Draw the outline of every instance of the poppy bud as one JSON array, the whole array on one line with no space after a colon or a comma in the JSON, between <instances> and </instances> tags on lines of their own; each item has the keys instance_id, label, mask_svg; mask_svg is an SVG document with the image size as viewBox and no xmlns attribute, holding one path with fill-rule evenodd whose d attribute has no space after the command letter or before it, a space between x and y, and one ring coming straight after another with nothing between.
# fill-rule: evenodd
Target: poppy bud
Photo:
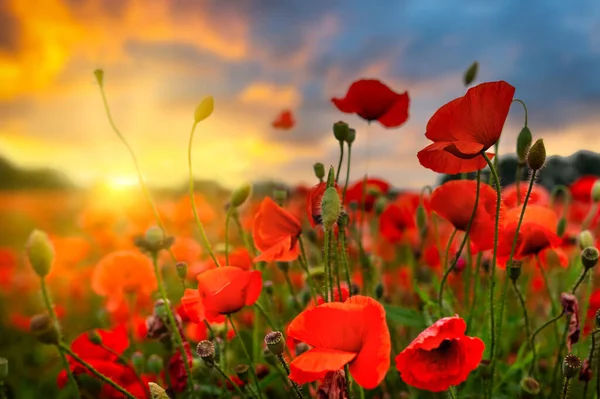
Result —
<instances>
[{"instance_id":1,"label":"poppy bud","mask_svg":"<svg viewBox=\"0 0 600 399\"><path fill-rule=\"evenodd\" d=\"M582 250L588 247L593 247L594 245L594 238L592 234L589 230L584 230L582 231L581 231L578 237L579 245Z\"/></svg>"},{"instance_id":2,"label":"poppy bud","mask_svg":"<svg viewBox=\"0 0 600 399\"><path fill-rule=\"evenodd\" d=\"M287 190L280 188L275 188L273 192L273 198L275 202L282 206L283 204L286 200L288 195Z\"/></svg>"},{"instance_id":3,"label":"poppy bud","mask_svg":"<svg viewBox=\"0 0 600 399\"><path fill-rule=\"evenodd\" d=\"M210 365L214 364L215 356L215 347L212 342L207 340L202 340L197 346L196 351L203 361Z\"/></svg>"},{"instance_id":4,"label":"poppy bud","mask_svg":"<svg viewBox=\"0 0 600 399\"><path fill-rule=\"evenodd\" d=\"M530 169L536 171L542 168L545 163L546 157L546 150L544 144L543 139L538 139L531 147L527 155L527 163Z\"/></svg>"},{"instance_id":5,"label":"poppy bud","mask_svg":"<svg viewBox=\"0 0 600 399\"><path fill-rule=\"evenodd\" d=\"M600 201L600 179L598 180L596 180L593 185L591 191L591 197L592 201L596 203Z\"/></svg>"},{"instance_id":6,"label":"poppy bud","mask_svg":"<svg viewBox=\"0 0 600 399\"><path fill-rule=\"evenodd\" d=\"M8 375L8 360L4 358L0 358L0 381L2 381L6 379Z\"/></svg>"},{"instance_id":7,"label":"poppy bud","mask_svg":"<svg viewBox=\"0 0 600 399\"><path fill-rule=\"evenodd\" d=\"M141 375L144 371L145 365L145 359L143 353L136 351L131 356L131 358L132 364L137 374Z\"/></svg>"},{"instance_id":8,"label":"poppy bud","mask_svg":"<svg viewBox=\"0 0 600 399\"><path fill-rule=\"evenodd\" d=\"M427 217L425 209L421 204L419 204L416 211L416 223L419 230L420 231L424 231L426 227L427 223Z\"/></svg>"},{"instance_id":9,"label":"poppy bud","mask_svg":"<svg viewBox=\"0 0 600 399\"><path fill-rule=\"evenodd\" d=\"M477 61L474 61L469 67L466 71L464 75L464 82L465 86L469 86L475 79L477 75L478 71L479 65Z\"/></svg>"},{"instance_id":10,"label":"poppy bud","mask_svg":"<svg viewBox=\"0 0 600 399\"><path fill-rule=\"evenodd\" d=\"M146 365L146 368L149 373L154 374L158 374L162 371L163 367L163 361L161 357L159 355L155 354L151 354L148 358Z\"/></svg>"},{"instance_id":11,"label":"poppy bud","mask_svg":"<svg viewBox=\"0 0 600 399\"><path fill-rule=\"evenodd\" d=\"M594 247L588 247L583 250L581 255L581 259L583 266L587 269L595 267L598 261L599 255L600 255L598 249Z\"/></svg>"},{"instance_id":12,"label":"poppy bud","mask_svg":"<svg viewBox=\"0 0 600 399\"><path fill-rule=\"evenodd\" d=\"M561 238L564 234L566 230L567 225L567 221L565 217L561 217L559 220L557 227L557 235Z\"/></svg>"},{"instance_id":13,"label":"poppy bud","mask_svg":"<svg viewBox=\"0 0 600 399\"><path fill-rule=\"evenodd\" d=\"M194 118L196 124L207 118L211 115L214 109L214 100L212 96L206 96L195 109Z\"/></svg>"},{"instance_id":14,"label":"poppy bud","mask_svg":"<svg viewBox=\"0 0 600 399\"><path fill-rule=\"evenodd\" d=\"M100 86L101 87L103 87L103 85L104 71L101 69L97 69L92 73L94 73L96 80Z\"/></svg>"},{"instance_id":15,"label":"poppy bud","mask_svg":"<svg viewBox=\"0 0 600 399\"><path fill-rule=\"evenodd\" d=\"M35 335L39 342L47 344L57 345L59 340L58 332L54 323L48 314L37 314L31 318L30 323L30 331Z\"/></svg>"},{"instance_id":16,"label":"poppy bud","mask_svg":"<svg viewBox=\"0 0 600 399\"><path fill-rule=\"evenodd\" d=\"M349 128L348 124L342 121L338 121L340 122L336 122L333 126L333 129L334 135L337 140L341 142L347 140L348 136Z\"/></svg>"},{"instance_id":17,"label":"poppy bud","mask_svg":"<svg viewBox=\"0 0 600 399\"><path fill-rule=\"evenodd\" d=\"M296 356L299 356L306 352L310 349L308 345L307 344L303 342L300 342L296 344L295 350Z\"/></svg>"},{"instance_id":18,"label":"poppy bud","mask_svg":"<svg viewBox=\"0 0 600 399\"><path fill-rule=\"evenodd\" d=\"M516 281L520 276L521 273L522 263L520 260L515 260L513 259L511 263L508 265L509 273L509 277L510 277L512 281Z\"/></svg>"},{"instance_id":19,"label":"poppy bud","mask_svg":"<svg viewBox=\"0 0 600 399\"><path fill-rule=\"evenodd\" d=\"M284 273L287 273L289 270L289 263L287 262L276 262L277 268Z\"/></svg>"},{"instance_id":20,"label":"poppy bud","mask_svg":"<svg viewBox=\"0 0 600 399\"><path fill-rule=\"evenodd\" d=\"M159 299L154 303L153 313L160 318L165 318L167 315L167 307L165 306L170 306L170 303L165 303L164 299Z\"/></svg>"},{"instance_id":21,"label":"poppy bud","mask_svg":"<svg viewBox=\"0 0 600 399\"><path fill-rule=\"evenodd\" d=\"M531 145L532 141L532 135L530 130L527 126L523 127L518 136L517 143L517 155L520 162L526 162L527 153Z\"/></svg>"},{"instance_id":22,"label":"poppy bud","mask_svg":"<svg viewBox=\"0 0 600 399\"><path fill-rule=\"evenodd\" d=\"M531 377L525 377L520 381L521 398L532 398L540 393L540 386L537 380Z\"/></svg>"},{"instance_id":23,"label":"poppy bud","mask_svg":"<svg viewBox=\"0 0 600 399\"><path fill-rule=\"evenodd\" d=\"M235 208L239 207L244 204L246 200L250 197L252 190L252 186L246 183L234 190L231 196L230 203Z\"/></svg>"},{"instance_id":24,"label":"poppy bud","mask_svg":"<svg viewBox=\"0 0 600 399\"><path fill-rule=\"evenodd\" d=\"M273 287L273 282L269 280L263 282L263 288L266 294L270 296L273 295L274 292Z\"/></svg>"},{"instance_id":25,"label":"poppy bud","mask_svg":"<svg viewBox=\"0 0 600 399\"><path fill-rule=\"evenodd\" d=\"M378 301L379 300L383 297L384 291L384 289L383 284L379 283L378 283L375 288L375 297Z\"/></svg>"},{"instance_id":26,"label":"poppy bud","mask_svg":"<svg viewBox=\"0 0 600 399\"><path fill-rule=\"evenodd\" d=\"M596 328L600 328L600 310L597 310L595 314L595 324Z\"/></svg>"},{"instance_id":27,"label":"poppy bud","mask_svg":"<svg viewBox=\"0 0 600 399\"><path fill-rule=\"evenodd\" d=\"M344 228L348 226L349 219L349 215L344 211L342 210L338 219L338 226L343 229Z\"/></svg>"},{"instance_id":28,"label":"poppy bud","mask_svg":"<svg viewBox=\"0 0 600 399\"><path fill-rule=\"evenodd\" d=\"M188 264L185 262L177 262L176 265L176 269L178 277L182 280L183 280L186 278L188 270Z\"/></svg>"},{"instance_id":29,"label":"poppy bud","mask_svg":"<svg viewBox=\"0 0 600 399\"><path fill-rule=\"evenodd\" d=\"M565 378L570 379L578 375L580 369L582 365L581 360L576 356L572 354L565 355L562 365L562 370Z\"/></svg>"},{"instance_id":30,"label":"poppy bud","mask_svg":"<svg viewBox=\"0 0 600 399\"><path fill-rule=\"evenodd\" d=\"M375 212L378 217L382 214L386 207L388 202L387 198L383 196L380 196L375 200L374 207Z\"/></svg>"},{"instance_id":31,"label":"poppy bud","mask_svg":"<svg viewBox=\"0 0 600 399\"><path fill-rule=\"evenodd\" d=\"M152 226L147 229L145 233L145 237L144 237L147 243L148 244L153 247L157 247L161 245L165 239L165 235L162 229L157 226Z\"/></svg>"},{"instance_id":32,"label":"poppy bud","mask_svg":"<svg viewBox=\"0 0 600 399\"><path fill-rule=\"evenodd\" d=\"M356 133L355 129L351 128L349 128L347 137L346 142L347 142L350 147L354 141L356 137Z\"/></svg>"},{"instance_id":33,"label":"poppy bud","mask_svg":"<svg viewBox=\"0 0 600 399\"><path fill-rule=\"evenodd\" d=\"M353 296L356 295L360 294L360 288L356 283L352 283L351 287L350 292Z\"/></svg>"},{"instance_id":34,"label":"poppy bud","mask_svg":"<svg viewBox=\"0 0 600 399\"><path fill-rule=\"evenodd\" d=\"M248 384L249 370L249 366L244 364L240 364L234 367L234 371L238 377L244 384Z\"/></svg>"},{"instance_id":35,"label":"poppy bud","mask_svg":"<svg viewBox=\"0 0 600 399\"><path fill-rule=\"evenodd\" d=\"M103 344L102 338L96 330L93 330L88 333L88 338L91 343L99 346Z\"/></svg>"},{"instance_id":36,"label":"poppy bud","mask_svg":"<svg viewBox=\"0 0 600 399\"><path fill-rule=\"evenodd\" d=\"M38 230L34 230L30 235L26 245L26 250L29 261L34 270L39 277L45 277L50 271L54 261L55 253L54 248L49 238L45 232Z\"/></svg>"},{"instance_id":37,"label":"poppy bud","mask_svg":"<svg viewBox=\"0 0 600 399\"><path fill-rule=\"evenodd\" d=\"M322 218L322 224L325 230L327 231L331 230L336 223L340 215L341 209L341 202L337 190L333 187L328 187L325 191L322 198L321 202Z\"/></svg>"},{"instance_id":38,"label":"poppy bud","mask_svg":"<svg viewBox=\"0 0 600 399\"><path fill-rule=\"evenodd\" d=\"M168 399L170 398L164 389L157 384L152 382L149 382L148 384L151 395L151 399Z\"/></svg>"},{"instance_id":39,"label":"poppy bud","mask_svg":"<svg viewBox=\"0 0 600 399\"><path fill-rule=\"evenodd\" d=\"M282 333L278 331L274 331L269 333L265 336L264 340L268 348L274 355L280 356L284 353L285 345L284 339Z\"/></svg>"},{"instance_id":40,"label":"poppy bud","mask_svg":"<svg viewBox=\"0 0 600 399\"><path fill-rule=\"evenodd\" d=\"M313 169L316 177L322 182L325 175L324 165L323 164L319 162L320 163L316 163L313 165Z\"/></svg>"}]
</instances>

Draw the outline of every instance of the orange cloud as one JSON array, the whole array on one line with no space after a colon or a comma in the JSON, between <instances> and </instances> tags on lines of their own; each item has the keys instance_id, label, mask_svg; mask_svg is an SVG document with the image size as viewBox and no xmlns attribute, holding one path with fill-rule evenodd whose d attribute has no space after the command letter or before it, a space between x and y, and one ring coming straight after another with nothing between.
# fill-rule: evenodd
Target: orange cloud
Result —
<instances>
[{"instance_id":1,"label":"orange cloud","mask_svg":"<svg viewBox=\"0 0 600 399\"><path fill-rule=\"evenodd\" d=\"M239 98L243 103L259 105L264 105L279 108L293 107L298 106L301 101L301 95L296 87L289 85L277 86L277 85L264 82L254 82L249 85L240 93Z\"/></svg>"}]
</instances>

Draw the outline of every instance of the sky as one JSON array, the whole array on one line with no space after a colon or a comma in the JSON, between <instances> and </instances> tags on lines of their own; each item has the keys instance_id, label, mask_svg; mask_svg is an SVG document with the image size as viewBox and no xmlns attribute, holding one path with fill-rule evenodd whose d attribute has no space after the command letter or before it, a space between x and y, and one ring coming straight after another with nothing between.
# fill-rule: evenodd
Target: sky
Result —
<instances>
[{"instance_id":1,"label":"sky","mask_svg":"<svg viewBox=\"0 0 600 399\"><path fill-rule=\"evenodd\" d=\"M104 178L116 182L135 182L135 170L127 152L109 126L93 71L98 67L105 71L105 89L115 122L135 151L146 179L154 186L179 187L187 180L187 146L195 107L206 95L214 96L215 112L197 127L193 149L194 177L215 180L229 187L248 181L274 179L291 183L313 183L313 163L337 164L339 147L331 132L333 122L344 120L358 131L353 151L352 178L367 174L387 179L400 188L418 187L435 182L436 175L420 166L415 153L429 143L423 135L428 118L443 104L465 93L462 74L473 61L481 63L477 82L505 80L516 87L516 94L529 108L529 126L535 138L544 138L548 154L569 155L582 148L600 152L600 28L600 1L579 1L576 7L564 0L483 2L467 0L386 0L368 1L346 0L309 1L297 0L180 0L0 0L0 154L21 167L51 167L62 171L77 184L86 185ZM368 124L355 115L342 114L331 104L331 98L343 96L352 82L362 78L379 78L397 92L410 92L410 121L396 130ZM501 140L501 153L512 152L525 115L517 103L511 109ZM290 131L273 130L271 123L279 112L288 108L294 112L298 124Z\"/></svg>"}]
</instances>

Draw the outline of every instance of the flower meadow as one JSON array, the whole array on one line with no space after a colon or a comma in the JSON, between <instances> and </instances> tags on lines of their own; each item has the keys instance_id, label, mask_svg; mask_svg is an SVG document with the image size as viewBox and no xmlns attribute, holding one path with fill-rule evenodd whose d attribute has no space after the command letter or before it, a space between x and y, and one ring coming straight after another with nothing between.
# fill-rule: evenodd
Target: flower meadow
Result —
<instances>
[{"instance_id":1,"label":"flower meadow","mask_svg":"<svg viewBox=\"0 0 600 399\"><path fill-rule=\"evenodd\" d=\"M475 83L477 62L464 73L465 93L440 107L422 129L431 143L416 154L420 165L443 176L437 184L416 191L396 189L388 182L368 174L356 181L349 181L355 137L366 133L372 123L400 131L410 115L410 92L398 92L378 79L358 79L331 101L341 120L332 124L331 140L339 142L339 159L315 160L312 187L257 187L247 183L227 193L197 190L193 165L194 136L204 134L203 123L220 104L207 95L190 114L191 132L188 145L189 191L170 196L147 187L133 149L110 112L110 85L101 69L94 72L108 120L107 134L118 134L139 174L139 192L112 200L88 194L42 192L27 199L1 197L5 214L27 214L27 223L6 222L6 245L0 248L0 398L116 399L219 398L316 398L320 399L407 398L559 398L600 399L600 290L596 290L600 179L588 174L567 185L556 185L552 191L537 182L547 161L543 138L534 136L527 124L527 107L509 81ZM497 154L508 112L524 113L524 122L512 154ZM516 158L516 182L508 185L499 165L501 156ZM272 121L272 129L293 129L297 119L286 109ZM342 121L346 114L357 114L365 123L352 127Z\"/></svg>"}]
</instances>

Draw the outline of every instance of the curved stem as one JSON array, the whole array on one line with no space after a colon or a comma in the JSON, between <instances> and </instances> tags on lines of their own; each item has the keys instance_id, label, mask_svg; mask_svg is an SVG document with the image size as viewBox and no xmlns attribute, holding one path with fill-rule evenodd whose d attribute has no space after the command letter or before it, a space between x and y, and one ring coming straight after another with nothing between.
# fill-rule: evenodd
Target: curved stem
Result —
<instances>
[{"instance_id":1,"label":"curved stem","mask_svg":"<svg viewBox=\"0 0 600 399\"><path fill-rule=\"evenodd\" d=\"M455 228L452 232L448 240L445 252L445 256L441 262L446 266L440 285L438 295L439 317L441 318L443 315L443 292L446 280L448 276L453 269L456 263L457 262L453 261L451 266L449 265L449 261L451 245L456 234L458 230Z\"/></svg>"},{"instance_id":2,"label":"curved stem","mask_svg":"<svg viewBox=\"0 0 600 399\"><path fill-rule=\"evenodd\" d=\"M339 177L341 170L344 154L344 141L339 141L340 147L340 154L337 171L336 172L336 176L335 181L337 182L339 181Z\"/></svg>"},{"instance_id":3,"label":"curved stem","mask_svg":"<svg viewBox=\"0 0 600 399\"><path fill-rule=\"evenodd\" d=\"M318 295L317 290L308 266L308 260L303 239L301 235L298 238L299 246L300 244L301 255L299 258L299 263L306 275L306 280L309 286L314 303L317 303L317 299Z\"/></svg>"},{"instance_id":4,"label":"curved stem","mask_svg":"<svg viewBox=\"0 0 600 399\"><path fill-rule=\"evenodd\" d=\"M242 398L247 396L236 383L231 380L231 379L216 362L213 366L221 375L232 387Z\"/></svg>"},{"instance_id":5,"label":"curved stem","mask_svg":"<svg viewBox=\"0 0 600 399\"><path fill-rule=\"evenodd\" d=\"M477 302L477 297L479 285L480 280L481 280L480 276L480 272L483 254L479 251L476 262L476 266L474 274L474 278L473 297L466 324L467 324L467 329L465 335L469 331L473 317L474 313L475 306Z\"/></svg>"},{"instance_id":6,"label":"curved stem","mask_svg":"<svg viewBox=\"0 0 600 399\"><path fill-rule=\"evenodd\" d=\"M586 276L589 269L585 267L579 278L573 287L570 293L574 295L577 289L584 280Z\"/></svg>"},{"instance_id":7,"label":"curved stem","mask_svg":"<svg viewBox=\"0 0 600 399\"><path fill-rule=\"evenodd\" d=\"M342 199L342 204L346 203L345 202L345 198L348 184L349 184L350 169L351 165L351 160L352 146L349 142L348 145L348 156L347 161L346 178L343 190Z\"/></svg>"},{"instance_id":8,"label":"curved stem","mask_svg":"<svg viewBox=\"0 0 600 399\"><path fill-rule=\"evenodd\" d=\"M205 246L207 249L214 263L219 267L221 266L214 254L210 243L207 237L203 226L198 215L195 202L195 197L194 182L192 170L192 147L193 139L197 123L196 121L192 126L189 138L188 149L188 159L189 181L189 189L190 199L195 220L198 227Z\"/></svg>"},{"instance_id":9,"label":"curved stem","mask_svg":"<svg viewBox=\"0 0 600 399\"><path fill-rule=\"evenodd\" d=\"M351 383L350 377L349 366L347 363L344 367L345 378L346 382L346 396L348 399L352 399L352 393L351 386L350 381Z\"/></svg>"},{"instance_id":10,"label":"curved stem","mask_svg":"<svg viewBox=\"0 0 600 399\"><path fill-rule=\"evenodd\" d=\"M136 397L117 384L109 378L95 369L92 365L88 363L76 354L67 346L62 342L59 343L59 348L70 356L74 359L84 367L97 378L106 384L110 386L122 394L129 399L136 399Z\"/></svg>"},{"instance_id":11,"label":"curved stem","mask_svg":"<svg viewBox=\"0 0 600 399\"><path fill-rule=\"evenodd\" d=\"M550 285L547 274L544 269L538 256L536 256L536 263L541 273L544 282L544 286L547 294L550 300L552 313L556 314L558 310L558 307L551 290ZM559 334L557 326L554 326L556 340L560 339L559 338Z\"/></svg>"},{"instance_id":12,"label":"curved stem","mask_svg":"<svg viewBox=\"0 0 600 399\"><path fill-rule=\"evenodd\" d=\"M581 228L582 231L588 229L588 228L596 215L598 211L598 202L594 202L589 211L586 217L582 223Z\"/></svg>"},{"instance_id":13,"label":"curved stem","mask_svg":"<svg viewBox=\"0 0 600 399\"><path fill-rule=\"evenodd\" d=\"M536 336L548 326L554 323L560 319L565 313L564 308L563 311L558 315L545 323L541 326L532 334L531 339L531 346L534 347L535 345L535 340ZM536 363L536 354L534 351L532 361L529 374L532 374L534 370Z\"/></svg>"},{"instance_id":14,"label":"curved stem","mask_svg":"<svg viewBox=\"0 0 600 399\"><path fill-rule=\"evenodd\" d=\"M225 261L226 265L229 265L229 224L233 208L234 207L230 207L227 212L226 214L225 227Z\"/></svg>"},{"instance_id":15,"label":"curved stem","mask_svg":"<svg viewBox=\"0 0 600 399\"><path fill-rule=\"evenodd\" d=\"M258 398L262 398L262 395L260 386L259 381L254 368L252 359L241 336L238 331L232 319L231 315L226 315L231 325L234 332L240 343L244 353L249 362L249 367L257 389Z\"/></svg>"},{"instance_id":16,"label":"curved stem","mask_svg":"<svg viewBox=\"0 0 600 399\"><path fill-rule=\"evenodd\" d=\"M524 321L526 332L526 337L530 337L531 335L530 329L529 320L527 309L524 298L521 292L516 283L516 280L511 280L512 282L513 288L519 300L523 313ZM533 357L535 358L536 357L535 352L536 350L534 346L531 346L531 350L532 350L534 354Z\"/></svg>"},{"instance_id":17,"label":"curved stem","mask_svg":"<svg viewBox=\"0 0 600 399\"><path fill-rule=\"evenodd\" d=\"M524 124L526 128L528 124L528 112L527 108L525 104L522 100L518 99L513 99L512 101L513 103L517 102L521 104L523 106L525 114L525 122Z\"/></svg>"},{"instance_id":18,"label":"curved stem","mask_svg":"<svg viewBox=\"0 0 600 399\"><path fill-rule=\"evenodd\" d=\"M284 369L286 374L286 379L288 379L291 385L297 399L303 399L303 395L299 387L295 382L290 379L289 380L290 369L287 363L282 355L278 355L277 358L279 362Z\"/></svg>"}]
</instances>

